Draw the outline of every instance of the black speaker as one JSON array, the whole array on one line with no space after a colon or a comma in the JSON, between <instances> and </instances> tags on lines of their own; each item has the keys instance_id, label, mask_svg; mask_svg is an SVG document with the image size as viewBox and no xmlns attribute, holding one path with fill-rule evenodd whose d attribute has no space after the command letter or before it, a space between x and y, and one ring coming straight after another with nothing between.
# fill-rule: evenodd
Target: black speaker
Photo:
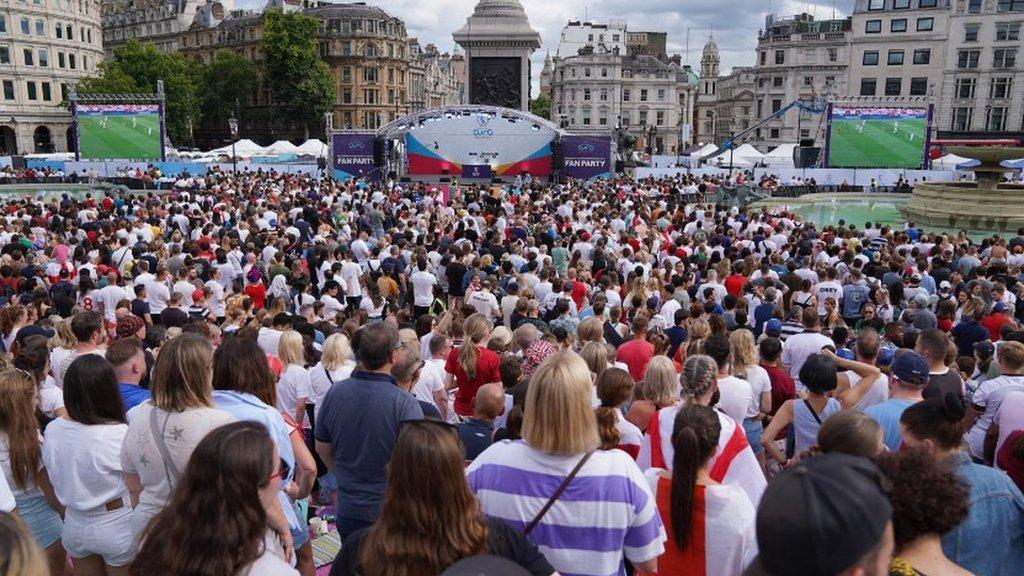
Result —
<instances>
[{"instance_id":1,"label":"black speaker","mask_svg":"<svg viewBox=\"0 0 1024 576\"><path fill-rule=\"evenodd\" d=\"M814 139L812 138L801 138L799 141L799 146L802 147L813 147L814 145Z\"/></svg>"},{"instance_id":2,"label":"black speaker","mask_svg":"<svg viewBox=\"0 0 1024 576\"><path fill-rule=\"evenodd\" d=\"M320 156L317 160L317 166L319 170L323 170L327 168L326 158Z\"/></svg>"},{"instance_id":3,"label":"black speaker","mask_svg":"<svg viewBox=\"0 0 1024 576\"><path fill-rule=\"evenodd\" d=\"M23 169L27 169L27 163L25 157L20 155L16 155L11 157L11 164L12 168L16 170Z\"/></svg>"},{"instance_id":4,"label":"black speaker","mask_svg":"<svg viewBox=\"0 0 1024 576\"><path fill-rule=\"evenodd\" d=\"M450 177L444 176L440 178L440 183L450 183L451 181ZM444 171L447 172L447 170Z\"/></svg>"},{"instance_id":5,"label":"black speaker","mask_svg":"<svg viewBox=\"0 0 1024 576\"><path fill-rule=\"evenodd\" d=\"M793 154L794 168L810 168L816 166L820 151L820 147L804 147L803 146L794 148Z\"/></svg>"},{"instance_id":6,"label":"black speaker","mask_svg":"<svg viewBox=\"0 0 1024 576\"><path fill-rule=\"evenodd\" d=\"M373 149L374 165L379 168L384 166L385 162L385 141L381 138L375 138L374 140Z\"/></svg>"},{"instance_id":7,"label":"black speaker","mask_svg":"<svg viewBox=\"0 0 1024 576\"><path fill-rule=\"evenodd\" d=\"M621 173L625 170L623 170L624 166L624 162L620 160L616 160L615 163L615 172L617 173Z\"/></svg>"},{"instance_id":8,"label":"black speaker","mask_svg":"<svg viewBox=\"0 0 1024 576\"><path fill-rule=\"evenodd\" d=\"M388 179L393 181L397 179L397 172L392 170L388 172Z\"/></svg>"},{"instance_id":9,"label":"black speaker","mask_svg":"<svg viewBox=\"0 0 1024 576\"><path fill-rule=\"evenodd\" d=\"M493 184L500 184L504 181L499 177L492 177L491 182Z\"/></svg>"},{"instance_id":10,"label":"black speaker","mask_svg":"<svg viewBox=\"0 0 1024 576\"><path fill-rule=\"evenodd\" d=\"M412 181L410 177L408 176L403 176L400 178L400 182L403 183L411 183Z\"/></svg>"},{"instance_id":11,"label":"black speaker","mask_svg":"<svg viewBox=\"0 0 1024 576\"><path fill-rule=\"evenodd\" d=\"M560 141L554 141L551 146L552 148L552 165L551 163L552 170L559 171L563 169L565 164L564 147Z\"/></svg>"}]
</instances>

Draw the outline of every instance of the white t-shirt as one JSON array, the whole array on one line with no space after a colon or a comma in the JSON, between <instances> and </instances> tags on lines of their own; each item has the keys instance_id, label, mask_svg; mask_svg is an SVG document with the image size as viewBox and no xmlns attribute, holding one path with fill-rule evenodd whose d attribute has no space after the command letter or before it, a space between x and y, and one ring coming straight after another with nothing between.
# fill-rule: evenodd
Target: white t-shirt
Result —
<instances>
[{"instance_id":1,"label":"white t-shirt","mask_svg":"<svg viewBox=\"0 0 1024 576\"><path fill-rule=\"evenodd\" d=\"M9 449L8 437L6 433L0 431L0 467L6 480L7 485L11 489L13 494L19 497L37 497L42 495L42 492L36 484L34 476L27 478L24 487L19 487L16 482L12 470L12 464ZM40 462L40 470L44 467Z\"/></svg>"},{"instance_id":2,"label":"white t-shirt","mask_svg":"<svg viewBox=\"0 0 1024 576\"><path fill-rule=\"evenodd\" d=\"M478 313L493 321L496 318L495 311L500 311L496 297L491 292L478 290L467 297L467 304L472 306Z\"/></svg>"},{"instance_id":3,"label":"white t-shirt","mask_svg":"<svg viewBox=\"0 0 1024 576\"><path fill-rule=\"evenodd\" d=\"M278 352L278 346L283 332L272 328L262 327L258 330L257 342L260 347L265 353L277 356Z\"/></svg>"},{"instance_id":4,"label":"white t-shirt","mask_svg":"<svg viewBox=\"0 0 1024 576\"><path fill-rule=\"evenodd\" d=\"M117 303L124 299L132 300L134 295L129 296L126 290L114 283L96 291L96 298L103 307L104 317L107 322L113 322L117 319L115 314Z\"/></svg>"},{"instance_id":5,"label":"white t-shirt","mask_svg":"<svg viewBox=\"0 0 1024 576\"><path fill-rule=\"evenodd\" d=\"M854 406L853 409L862 411L869 407L886 401L889 397L889 380L887 375L881 374L874 382L870 384L870 388ZM861 378L855 371L850 370L843 373L847 376L851 388L855 387Z\"/></svg>"},{"instance_id":6,"label":"white t-shirt","mask_svg":"<svg viewBox=\"0 0 1024 576\"><path fill-rule=\"evenodd\" d=\"M425 307L429 307L433 300L433 288L438 281L435 275L427 271L422 271L418 270L410 275L409 279L413 287L414 301L414 306Z\"/></svg>"},{"instance_id":7,"label":"white t-shirt","mask_svg":"<svg viewBox=\"0 0 1024 576\"><path fill-rule=\"evenodd\" d=\"M348 297L358 297L362 295L360 280L362 273L362 268L358 263L350 261L346 261L342 264L341 271L341 276L345 284L345 295Z\"/></svg>"},{"instance_id":8,"label":"white t-shirt","mask_svg":"<svg viewBox=\"0 0 1024 576\"><path fill-rule=\"evenodd\" d=\"M999 427L999 434L995 454L998 455L1007 437L1015 431L1024 430L1024 391L1012 391L1005 396L995 416L994 421Z\"/></svg>"},{"instance_id":9,"label":"white t-shirt","mask_svg":"<svg viewBox=\"0 0 1024 576\"><path fill-rule=\"evenodd\" d=\"M297 364L289 364L280 376L277 387L277 407L281 412L294 417L300 400L305 399L304 403L311 398L310 377L307 369ZM308 427L308 419L303 411L301 423L304 427Z\"/></svg>"},{"instance_id":10,"label":"white t-shirt","mask_svg":"<svg viewBox=\"0 0 1024 576\"><path fill-rule=\"evenodd\" d=\"M170 298L170 291L165 283L155 279L147 284L147 299L150 305L150 313L154 316L158 315L167 307L167 303Z\"/></svg>"},{"instance_id":11,"label":"white t-shirt","mask_svg":"<svg viewBox=\"0 0 1024 576\"><path fill-rule=\"evenodd\" d=\"M310 393L309 401L314 404L314 418L318 418L320 407L326 394L333 384L348 378L351 374L355 366L352 363L348 362L336 370L330 372L329 378L322 362L308 370Z\"/></svg>"},{"instance_id":12,"label":"white t-shirt","mask_svg":"<svg viewBox=\"0 0 1024 576\"><path fill-rule=\"evenodd\" d=\"M93 510L116 498L128 495L121 458L122 449L128 429L126 424L85 425L68 419L59 418L49 423L46 429L42 456L57 498L64 506L81 511Z\"/></svg>"},{"instance_id":13,"label":"white t-shirt","mask_svg":"<svg viewBox=\"0 0 1024 576\"><path fill-rule=\"evenodd\" d=\"M217 318L221 318L225 316L226 311L225 309L224 288L222 284L215 280L210 280L204 285L210 289L210 296L205 300L210 309L212 315Z\"/></svg>"},{"instance_id":14,"label":"white t-shirt","mask_svg":"<svg viewBox=\"0 0 1024 576\"><path fill-rule=\"evenodd\" d=\"M756 365L748 367L745 381L749 384L753 395L745 417L750 418L757 417L760 412L760 403L761 395L766 392L771 393L771 380L766 370L759 366Z\"/></svg>"},{"instance_id":15,"label":"white t-shirt","mask_svg":"<svg viewBox=\"0 0 1024 576\"><path fill-rule=\"evenodd\" d=\"M723 412L738 422L742 422L746 417L749 407L753 403L754 393L751 384L744 380L733 376L718 379L718 387L720 394L718 405Z\"/></svg>"},{"instance_id":16,"label":"white t-shirt","mask_svg":"<svg viewBox=\"0 0 1024 576\"><path fill-rule=\"evenodd\" d=\"M1003 399L1010 393L1016 391L1024 391L1024 375L1002 375L982 383L971 399L971 403L984 410L970 430L965 434L971 454L977 458L982 458L984 441L989 427L1000 409Z\"/></svg>"},{"instance_id":17,"label":"white t-shirt","mask_svg":"<svg viewBox=\"0 0 1024 576\"><path fill-rule=\"evenodd\" d=\"M128 428L121 454L121 464L125 473L134 473L139 476L142 486L138 506L133 510L131 524L136 541L151 518L161 511L168 502L172 487L168 479L169 473L151 430L150 421L150 412L157 409L157 423L171 460L179 472L183 472L195 447L209 432L218 427L236 421L235 417L226 412L210 408L195 408L179 412L170 413L155 408L148 400L127 412Z\"/></svg>"},{"instance_id":18,"label":"white t-shirt","mask_svg":"<svg viewBox=\"0 0 1024 576\"><path fill-rule=\"evenodd\" d=\"M831 339L818 332L802 332L788 337L784 342L781 360L782 364L789 367L790 375L796 383L798 393L805 390L799 379L799 372L806 360L813 354L820 353L821 349L834 344Z\"/></svg>"},{"instance_id":19,"label":"white t-shirt","mask_svg":"<svg viewBox=\"0 0 1024 576\"><path fill-rule=\"evenodd\" d=\"M818 315L825 315L825 302L826 298L832 298L836 301L837 308L841 305L843 290L842 285L835 281L826 281L812 287L812 292L817 300Z\"/></svg>"},{"instance_id":20,"label":"white t-shirt","mask_svg":"<svg viewBox=\"0 0 1024 576\"><path fill-rule=\"evenodd\" d=\"M446 373L444 369L446 361L443 359L437 359L431 358L426 360L420 374L420 377L413 387L412 392L416 399L422 401L427 402L437 407L433 394L438 391L443 390L446 377Z\"/></svg>"},{"instance_id":21,"label":"white t-shirt","mask_svg":"<svg viewBox=\"0 0 1024 576\"><path fill-rule=\"evenodd\" d=\"M323 304L323 315L325 320L331 321L335 319L338 313L342 312L345 308L345 305L341 303L338 299L333 296L325 294L321 296L320 300Z\"/></svg>"},{"instance_id":22,"label":"white t-shirt","mask_svg":"<svg viewBox=\"0 0 1024 576\"><path fill-rule=\"evenodd\" d=\"M39 394L39 410L52 419L56 417L55 410L65 407L63 396L63 391L56 386L55 380L52 376L47 375L40 387Z\"/></svg>"},{"instance_id":23,"label":"white t-shirt","mask_svg":"<svg viewBox=\"0 0 1024 576\"><path fill-rule=\"evenodd\" d=\"M12 512L16 506L16 501L6 479L6 475L0 473L0 511L7 513Z\"/></svg>"}]
</instances>

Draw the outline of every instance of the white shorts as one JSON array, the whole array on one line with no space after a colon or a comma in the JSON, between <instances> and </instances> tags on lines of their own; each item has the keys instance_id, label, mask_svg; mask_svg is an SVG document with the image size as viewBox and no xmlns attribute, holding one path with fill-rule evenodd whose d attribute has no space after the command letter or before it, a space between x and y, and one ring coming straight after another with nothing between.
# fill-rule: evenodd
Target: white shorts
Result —
<instances>
[{"instance_id":1,"label":"white shorts","mask_svg":"<svg viewBox=\"0 0 1024 576\"><path fill-rule=\"evenodd\" d=\"M115 567L124 566L131 562L136 553L130 521L132 514L132 509L125 496L125 505L117 510L108 511L104 508L94 511L85 512L67 508L62 539L63 545L69 556L76 559L94 555L101 556L107 565Z\"/></svg>"}]
</instances>

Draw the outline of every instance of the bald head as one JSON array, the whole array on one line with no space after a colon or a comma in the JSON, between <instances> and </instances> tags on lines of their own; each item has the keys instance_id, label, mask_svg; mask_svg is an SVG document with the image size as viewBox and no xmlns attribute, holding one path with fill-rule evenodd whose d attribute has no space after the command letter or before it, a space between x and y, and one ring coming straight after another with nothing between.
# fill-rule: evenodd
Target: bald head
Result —
<instances>
[{"instance_id":1,"label":"bald head","mask_svg":"<svg viewBox=\"0 0 1024 576\"><path fill-rule=\"evenodd\" d=\"M474 417L481 420L492 421L500 415L504 407L504 402L505 398L504 391L500 385L491 383L481 386L478 390L474 402Z\"/></svg>"}]
</instances>

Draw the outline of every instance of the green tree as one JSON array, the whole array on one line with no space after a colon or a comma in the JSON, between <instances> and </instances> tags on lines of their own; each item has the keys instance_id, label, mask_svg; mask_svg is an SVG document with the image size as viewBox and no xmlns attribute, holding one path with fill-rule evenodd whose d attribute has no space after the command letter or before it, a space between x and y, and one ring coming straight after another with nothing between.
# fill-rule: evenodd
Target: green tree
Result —
<instances>
[{"instance_id":1,"label":"green tree","mask_svg":"<svg viewBox=\"0 0 1024 576\"><path fill-rule=\"evenodd\" d=\"M226 122L231 115L243 113L247 108L246 104L251 95L257 92L259 84L259 72L256 64L228 49L219 49L215 53L211 63L203 69L200 95L204 120L210 125L226 126Z\"/></svg>"},{"instance_id":2,"label":"green tree","mask_svg":"<svg viewBox=\"0 0 1024 576\"><path fill-rule=\"evenodd\" d=\"M529 102L529 111L535 115L545 119L550 119L551 103L550 98L542 94Z\"/></svg>"},{"instance_id":3,"label":"green tree","mask_svg":"<svg viewBox=\"0 0 1024 576\"><path fill-rule=\"evenodd\" d=\"M329 67L318 56L316 35L320 22L312 17L293 12L285 13L280 10L273 10L264 13L262 43L261 47L264 57L264 77L270 91L273 103L280 118L289 124L301 126L308 137L309 127L321 121L324 113L330 110L335 97L335 86Z\"/></svg>"},{"instance_id":4,"label":"green tree","mask_svg":"<svg viewBox=\"0 0 1024 576\"><path fill-rule=\"evenodd\" d=\"M115 50L112 57L101 64L99 77L85 79L78 84L78 91L83 94L156 93L158 79L164 81L166 126L168 135L175 144L187 141L191 138L190 129L198 120L200 115L199 82L201 75L202 65L180 54L166 54L161 52L152 44L143 44L134 39Z\"/></svg>"}]
</instances>

